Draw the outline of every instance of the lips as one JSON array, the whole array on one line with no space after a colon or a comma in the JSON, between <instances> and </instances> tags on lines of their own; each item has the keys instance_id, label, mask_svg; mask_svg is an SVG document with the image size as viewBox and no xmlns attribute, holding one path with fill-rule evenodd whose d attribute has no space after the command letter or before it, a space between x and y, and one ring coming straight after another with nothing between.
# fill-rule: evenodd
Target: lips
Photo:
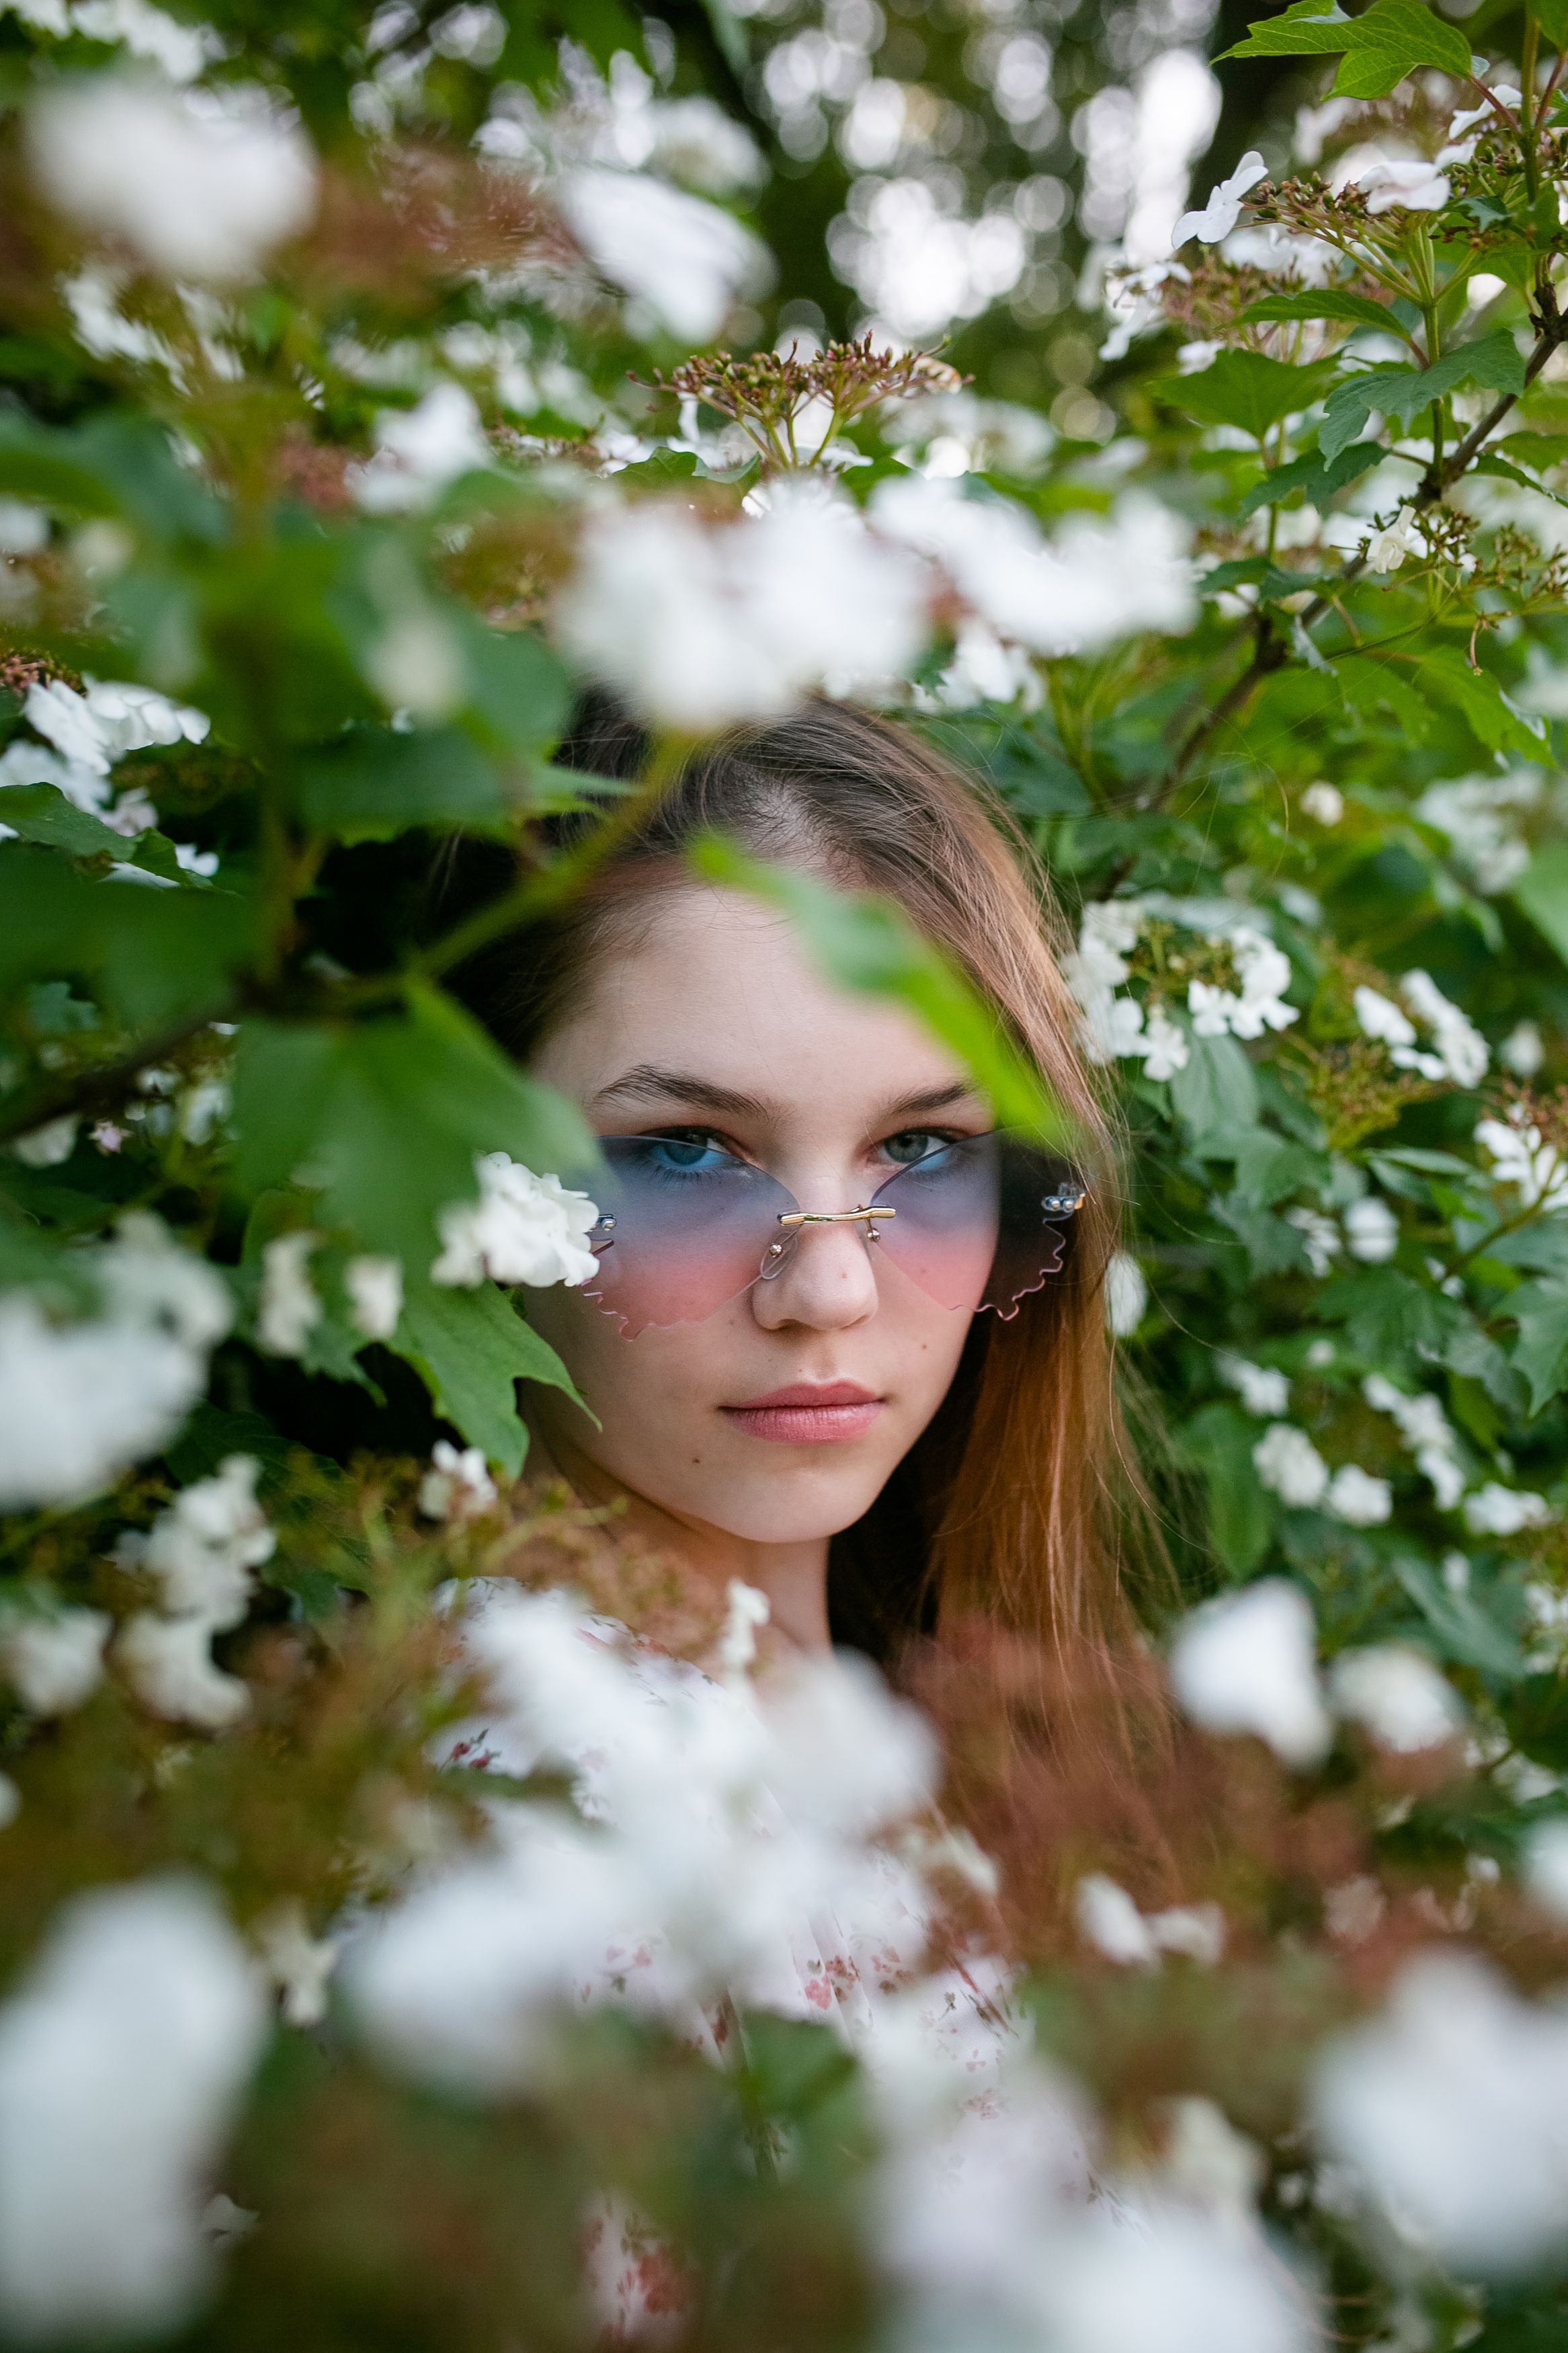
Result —
<instances>
[{"instance_id":1,"label":"lips","mask_svg":"<svg viewBox=\"0 0 1568 2353\"><path fill-rule=\"evenodd\" d=\"M859 1437L869 1430L883 1410L884 1399L852 1380L818 1384L800 1383L785 1386L746 1404L721 1409L727 1421L754 1438L775 1442L807 1444L841 1442Z\"/></svg>"}]
</instances>

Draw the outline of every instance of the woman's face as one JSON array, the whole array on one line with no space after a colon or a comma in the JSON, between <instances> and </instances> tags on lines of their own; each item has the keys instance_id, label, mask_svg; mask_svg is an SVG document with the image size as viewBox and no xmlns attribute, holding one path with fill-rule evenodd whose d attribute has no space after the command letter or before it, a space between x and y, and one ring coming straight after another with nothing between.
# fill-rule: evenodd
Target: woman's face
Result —
<instances>
[{"instance_id":1,"label":"woman's face","mask_svg":"<svg viewBox=\"0 0 1568 2353\"><path fill-rule=\"evenodd\" d=\"M536 1391L536 1414L547 1443L584 1455L620 1485L690 1525L772 1545L825 1538L860 1518L934 1414L953 1378L971 1316L936 1303L866 1241L861 1223L807 1226L784 1270L702 1318L624 1335L617 1319L578 1292L557 1288L530 1293L529 1318L560 1353L601 1425L597 1430L561 1398ZM536 1074L574 1100L601 1136L668 1135L677 1165L719 1150L769 1171L806 1210L850 1209L935 1142L985 1133L992 1116L960 1065L901 1010L837 991L812 967L785 921L741 895L692 884L651 900L622 950L604 956L571 1019L551 1036L534 1060Z\"/></svg>"}]
</instances>

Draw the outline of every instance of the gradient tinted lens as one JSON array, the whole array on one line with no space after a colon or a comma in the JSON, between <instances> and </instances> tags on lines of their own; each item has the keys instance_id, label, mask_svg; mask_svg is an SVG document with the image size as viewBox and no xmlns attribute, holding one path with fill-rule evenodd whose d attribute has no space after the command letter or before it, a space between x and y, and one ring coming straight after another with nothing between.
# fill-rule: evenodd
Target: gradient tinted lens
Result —
<instances>
[{"instance_id":1,"label":"gradient tinted lens","mask_svg":"<svg viewBox=\"0 0 1568 2353\"><path fill-rule=\"evenodd\" d=\"M601 1270L584 1292L621 1320L628 1337L646 1327L702 1320L755 1282L784 1232L777 1219L797 1207L788 1190L765 1173L710 1146L660 1137L611 1137L601 1140L605 1167L591 1183L602 1220L589 1239Z\"/></svg>"},{"instance_id":2,"label":"gradient tinted lens","mask_svg":"<svg viewBox=\"0 0 1568 2353\"><path fill-rule=\"evenodd\" d=\"M1038 1289L1063 1263L1066 1222L1075 1214L1081 1190L1063 1166L1015 1140L994 1134L952 1144L901 1170L878 1191L872 1206L893 1209L896 1215L876 1222L879 1248L931 1298L947 1307L973 1312L987 1307L1008 1320L1024 1296Z\"/></svg>"}]
</instances>

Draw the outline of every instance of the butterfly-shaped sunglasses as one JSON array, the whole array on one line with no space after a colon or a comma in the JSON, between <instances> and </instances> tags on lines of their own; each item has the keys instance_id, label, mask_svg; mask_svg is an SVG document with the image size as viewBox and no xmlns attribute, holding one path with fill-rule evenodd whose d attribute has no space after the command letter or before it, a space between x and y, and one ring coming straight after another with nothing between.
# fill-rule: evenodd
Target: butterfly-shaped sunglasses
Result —
<instances>
[{"instance_id":1,"label":"butterfly-shaped sunglasses","mask_svg":"<svg viewBox=\"0 0 1568 2353\"><path fill-rule=\"evenodd\" d=\"M584 1292L620 1321L625 1334L704 1319L758 1282L773 1281L790 1264L813 1226L857 1225L869 1251L946 1308L1012 1318L1023 1298L1061 1270L1068 1226L1086 1198L1082 1186L1058 1162L1002 1132L947 1142L894 1172L865 1204L836 1211L805 1210L777 1177L706 1141L667 1135L612 1136L600 1140L605 1164L592 1186L602 1214L587 1238L599 1267Z\"/></svg>"}]
</instances>

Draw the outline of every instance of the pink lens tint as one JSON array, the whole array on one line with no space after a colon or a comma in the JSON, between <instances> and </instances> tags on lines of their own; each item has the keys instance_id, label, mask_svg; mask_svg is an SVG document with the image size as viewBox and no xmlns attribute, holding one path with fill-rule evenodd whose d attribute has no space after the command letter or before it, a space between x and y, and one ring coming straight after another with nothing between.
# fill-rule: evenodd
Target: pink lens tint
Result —
<instances>
[{"instance_id":1,"label":"pink lens tint","mask_svg":"<svg viewBox=\"0 0 1568 2353\"><path fill-rule=\"evenodd\" d=\"M755 1283L779 1274L811 1231L815 1211L801 1224L799 1205L777 1178L700 1139L636 1135L602 1139L605 1166L590 1182L602 1216L590 1239L599 1270L584 1292L619 1321L627 1338L647 1328L703 1320ZM953 1141L900 1169L873 1195L862 1229L867 1248L945 1308L973 1314L987 1307L1006 1319L1062 1265L1068 1222L1082 1200L1081 1189L1060 1167L1012 1139L994 1134Z\"/></svg>"},{"instance_id":2,"label":"pink lens tint","mask_svg":"<svg viewBox=\"0 0 1568 2353\"><path fill-rule=\"evenodd\" d=\"M870 1206L893 1210L895 1215L875 1220L879 1249L929 1295L949 1308L973 1313L987 1308L1010 1320L1023 1299L1062 1269L1068 1222L1082 1203L1082 1187L1063 1168L1015 1139L996 1133L949 1144L903 1168L879 1189Z\"/></svg>"},{"instance_id":3,"label":"pink lens tint","mask_svg":"<svg viewBox=\"0 0 1568 2353\"><path fill-rule=\"evenodd\" d=\"M788 1190L765 1172L712 1146L669 1137L637 1136L601 1139L605 1170L588 1182L601 1211L600 1222L588 1238L601 1271L584 1291L621 1321L627 1337L645 1328L703 1320L757 1281L787 1231L778 1220L797 1208Z\"/></svg>"}]
</instances>

